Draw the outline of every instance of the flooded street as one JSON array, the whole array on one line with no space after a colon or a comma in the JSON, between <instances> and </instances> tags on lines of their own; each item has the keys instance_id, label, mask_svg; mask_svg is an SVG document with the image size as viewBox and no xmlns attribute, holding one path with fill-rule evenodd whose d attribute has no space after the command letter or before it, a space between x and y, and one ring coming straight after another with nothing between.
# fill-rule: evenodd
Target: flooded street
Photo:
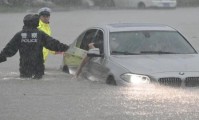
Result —
<instances>
[{"instance_id":1,"label":"flooded street","mask_svg":"<svg viewBox=\"0 0 199 120\"><path fill-rule=\"evenodd\" d=\"M62 55L50 55L46 64L46 70L44 78L40 80L23 79L19 78L19 54L17 54L5 62L0 64L0 120L199 120L199 114L198 110L199 106L199 88L180 88L162 87L153 85L128 87L112 86L100 82L96 82L80 79L73 79L73 76L62 72L60 68L62 61ZM139 10L133 9L101 10L95 9L89 10L58 12L53 12L51 18L52 36L60 40L61 42L69 44L85 29L93 25L100 24L124 22L137 23L156 23L165 24L175 28L181 32L193 45L199 51L199 16L198 14L199 8L178 8L169 10L165 9L161 10L157 9ZM2 50L5 45L13 36L17 32L21 30L23 24L22 19L28 13L0 13L0 32L1 40L0 49Z\"/></svg>"}]
</instances>

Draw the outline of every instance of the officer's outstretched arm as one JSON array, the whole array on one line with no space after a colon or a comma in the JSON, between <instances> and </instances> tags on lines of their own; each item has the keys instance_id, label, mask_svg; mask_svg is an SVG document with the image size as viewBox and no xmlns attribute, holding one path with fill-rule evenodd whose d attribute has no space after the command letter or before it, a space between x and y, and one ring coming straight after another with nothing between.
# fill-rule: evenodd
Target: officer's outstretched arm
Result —
<instances>
[{"instance_id":1,"label":"officer's outstretched arm","mask_svg":"<svg viewBox=\"0 0 199 120\"><path fill-rule=\"evenodd\" d=\"M16 34L7 44L3 50L1 51L0 56L0 62L3 62L7 60L7 57L11 57L15 55L16 54L18 50L18 45L19 47L18 42L18 35Z\"/></svg>"},{"instance_id":2,"label":"officer's outstretched arm","mask_svg":"<svg viewBox=\"0 0 199 120\"><path fill-rule=\"evenodd\" d=\"M6 57L0 54L0 63L3 62L5 62L7 60Z\"/></svg>"},{"instance_id":3,"label":"officer's outstretched arm","mask_svg":"<svg viewBox=\"0 0 199 120\"><path fill-rule=\"evenodd\" d=\"M64 52L68 50L69 46L60 42L57 40L51 37L46 34L43 35L44 39L43 38L44 42L43 40L44 44L44 48L45 47L50 50L58 52Z\"/></svg>"}]
</instances>

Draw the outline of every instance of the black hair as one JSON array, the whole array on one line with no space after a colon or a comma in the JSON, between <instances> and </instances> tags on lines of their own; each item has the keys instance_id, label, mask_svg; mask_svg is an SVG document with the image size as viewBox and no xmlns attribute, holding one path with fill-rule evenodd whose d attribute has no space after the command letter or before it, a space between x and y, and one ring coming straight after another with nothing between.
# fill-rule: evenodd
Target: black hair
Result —
<instances>
[{"instance_id":1,"label":"black hair","mask_svg":"<svg viewBox=\"0 0 199 120\"><path fill-rule=\"evenodd\" d=\"M37 28L39 24L39 15L37 14L29 14L25 16L23 20L24 24L24 26L33 28Z\"/></svg>"}]
</instances>

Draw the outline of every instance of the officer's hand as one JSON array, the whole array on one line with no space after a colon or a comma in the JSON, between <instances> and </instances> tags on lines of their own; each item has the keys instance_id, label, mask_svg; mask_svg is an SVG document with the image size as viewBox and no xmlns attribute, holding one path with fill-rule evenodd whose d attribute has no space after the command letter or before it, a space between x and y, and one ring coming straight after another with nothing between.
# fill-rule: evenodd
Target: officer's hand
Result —
<instances>
[{"instance_id":1,"label":"officer's hand","mask_svg":"<svg viewBox=\"0 0 199 120\"><path fill-rule=\"evenodd\" d=\"M3 62L5 62L7 60L5 56L0 55L0 63Z\"/></svg>"}]
</instances>

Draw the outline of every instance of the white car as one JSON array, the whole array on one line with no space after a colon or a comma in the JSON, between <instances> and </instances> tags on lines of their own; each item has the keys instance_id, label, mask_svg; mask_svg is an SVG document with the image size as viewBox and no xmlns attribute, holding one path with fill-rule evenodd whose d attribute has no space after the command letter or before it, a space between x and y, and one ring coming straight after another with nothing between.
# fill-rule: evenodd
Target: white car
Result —
<instances>
[{"instance_id":1,"label":"white car","mask_svg":"<svg viewBox=\"0 0 199 120\"><path fill-rule=\"evenodd\" d=\"M69 50L64 54L63 61L63 70L72 74L73 72L80 64L85 55L90 56L91 59L86 63L82 70L82 76L93 81L94 80L100 80L106 82L107 84L122 85L129 85L142 84L157 83L162 85L181 86L199 86L199 55L189 42L175 29L165 25L151 24L147 24L119 23L117 24L110 24L99 26L90 27L80 34L78 38L71 44ZM88 44L92 42L97 43L102 43L99 48L92 49L88 50Z\"/></svg>"},{"instance_id":2,"label":"white car","mask_svg":"<svg viewBox=\"0 0 199 120\"><path fill-rule=\"evenodd\" d=\"M177 1L175 0L112 0L114 1L114 5L117 7L128 8L146 8L150 7L165 8L175 8L177 5Z\"/></svg>"}]
</instances>

